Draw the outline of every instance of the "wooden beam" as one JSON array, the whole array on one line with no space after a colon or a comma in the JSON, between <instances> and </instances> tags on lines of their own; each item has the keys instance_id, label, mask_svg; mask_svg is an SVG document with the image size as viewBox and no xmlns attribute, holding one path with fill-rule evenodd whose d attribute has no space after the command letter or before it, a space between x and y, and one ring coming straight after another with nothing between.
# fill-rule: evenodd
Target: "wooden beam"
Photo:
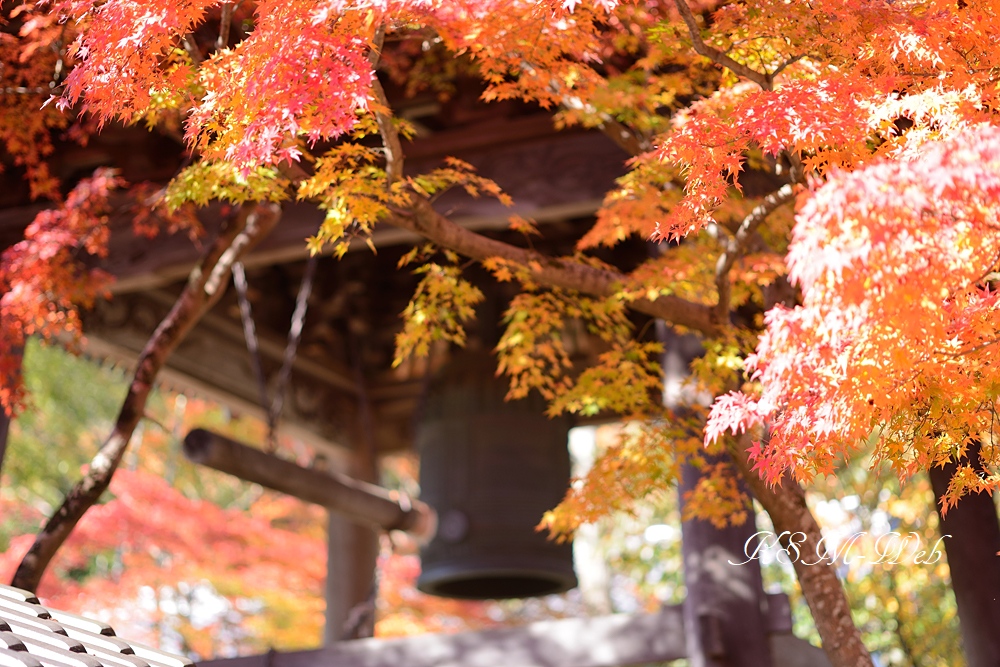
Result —
<instances>
[{"instance_id":1,"label":"wooden beam","mask_svg":"<svg viewBox=\"0 0 1000 667\"><path fill-rule=\"evenodd\" d=\"M520 627L495 629L447 635L429 634L397 639L366 639L342 643L313 651L275 652L256 656L200 661L199 667L580 667L611 667L676 660L685 657L682 613L680 606L669 606L654 614L616 615L543 621Z\"/></svg>"},{"instance_id":2,"label":"wooden beam","mask_svg":"<svg viewBox=\"0 0 1000 667\"><path fill-rule=\"evenodd\" d=\"M208 315L188 336L172 356L157 381L181 391L192 391L225 404L237 411L266 419L258 387L251 369L248 352L240 328L216 312ZM321 447L332 456L342 456L344 445L350 441L349 433L357 399L356 380L334 364L326 365L301 349L295 360L280 424L281 433L301 438ZM117 295L112 301L101 301L83 316L86 335L84 351L88 356L126 366L132 365L153 329L171 307L172 296L154 290L146 293ZM410 446L408 433L400 427L410 423L410 417L383 418L381 405L376 405L376 433L380 452L404 449ZM257 329L266 370L275 371L284 353L283 344L275 341L266 330Z\"/></svg>"},{"instance_id":3,"label":"wooden beam","mask_svg":"<svg viewBox=\"0 0 1000 667\"><path fill-rule=\"evenodd\" d=\"M403 498L384 488L331 471L323 472L308 469L203 429L195 429L186 436L183 447L185 455L191 461L331 509L359 523L371 524L385 530L401 530L410 532L421 539L430 539L436 529L436 513L425 503Z\"/></svg>"},{"instance_id":4,"label":"wooden beam","mask_svg":"<svg viewBox=\"0 0 1000 667\"><path fill-rule=\"evenodd\" d=\"M625 173L626 154L599 132L549 132L547 136L534 136L545 119L536 118L517 123L532 139L480 146L457 140L449 153L474 165L480 175L495 181L514 199L514 207L507 208L492 198L473 198L457 187L434 200L439 212L458 224L475 231L507 229L512 213L532 218L541 223L591 216L600 207L604 197L615 185L615 179ZM162 234L153 241L135 234L129 220L117 220L111 236L109 255L100 265L118 279L111 289L117 294L149 290L182 280L196 260L198 250L185 233ZM315 234L325 216L315 205L303 202L285 202L280 226L243 261L247 268L303 260L308 256L305 239ZM385 224L378 226L372 239L378 247L417 242L423 237ZM22 229L40 208L35 206L0 211L0 231ZM431 155L428 151L422 159L410 159L408 172L419 173L435 168L444 154ZM217 202L201 213L206 228L212 228L222 214ZM448 133L433 138L443 146Z\"/></svg>"}]
</instances>

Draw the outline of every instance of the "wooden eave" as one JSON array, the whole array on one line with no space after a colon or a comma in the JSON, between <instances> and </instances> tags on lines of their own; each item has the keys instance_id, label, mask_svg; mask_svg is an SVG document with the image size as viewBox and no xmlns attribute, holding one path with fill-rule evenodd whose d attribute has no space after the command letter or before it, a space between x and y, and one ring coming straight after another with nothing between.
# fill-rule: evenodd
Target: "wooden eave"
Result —
<instances>
[{"instance_id":1,"label":"wooden eave","mask_svg":"<svg viewBox=\"0 0 1000 667\"><path fill-rule=\"evenodd\" d=\"M361 243L342 260L321 258L305 331L286 398L282 424L287 431L319 442L342 443L351 439L360 395L371 401L379 450L387 451L409 446L413 421L427 373L434 360L413 360L396 368L391 367L393 341L416 280L407 270L396 270L397 259L418 239L408 232L383 224L374 231L375 255ZM422 173L452 155L472 164L480 175L494 180L515 200L512 209L488 198L473 199L457 188L436 199L435 209L467 227L524 246L525 238L508 231L509 217L515 213L542 223L544 238L532 241L535 248L570 253L618 176L624 174L627 155L602 133L578 129L556 132L550 113L537 112L489 119L417 138L406 145L407 173ZM126 219L115 223L108 258L101 265L115 276L114 298L85 316L89 354L126 363L132 361L173 300L199 255L198 244L182 233L149 239L135 235ZM295 296L307 256L305 240L316 233L324 213L308 203L286 203L278 228L245 260L264 367L271 377L280 365ZM262 414L258 388L252 373L234 294L231 290L172 356L162 379L177 387L199 391L238 409ZM25 206L0 209L0 238L15 238L40 207ZM206 208L202 218L208 234L219 225L221 205ZM133 128L137 150L143 150L143 130ZM110 154L97 137L94 151ZM114 134L115 146L121 146L123 129ZM164 155L164 163L175 163L174 155ZM94 161L75 156L80 164Z\"/></svg>"}]
</instances>

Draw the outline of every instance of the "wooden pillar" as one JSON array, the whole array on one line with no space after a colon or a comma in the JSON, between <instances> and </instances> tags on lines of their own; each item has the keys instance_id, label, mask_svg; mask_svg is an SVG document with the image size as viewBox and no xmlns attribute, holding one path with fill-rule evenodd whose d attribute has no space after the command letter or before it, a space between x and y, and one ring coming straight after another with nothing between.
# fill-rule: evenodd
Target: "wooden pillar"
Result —
<instances>
[{"instance_id":1,"label":"wooden pillar","mask_svg":"<svg viewBox=\"0 0 1000 667\"><path fill-rule=\"evenodd\" d=\"M754 560L743 565L730 564L746 562L745 547L748 540L753 541L756 529L752 515L743 525L720 529L705 520L682 521L682 550L686 596L683 605L685 636L688 660L691 667L773 667L766 614L766 604L759 561ZM702 352L700 342L693 336L678 336L660 323L660 338L665 344L664 366L664 403L675 408L694 402L698 397L689 395L684 386L690 362ZM702 473L691 465L682 466L679 484L680 506L683 514L685 493L696 487ZM710 463L728 463L728 457L708 458Z\"/></svg>"},{"instance_id":2,"label":"wooden pillar","mask_svg":"<svg viewBox=\"0 0 1000 667\"><path fill-rule=\"evenodd\" d=\"M992 496L984 493L967 496L940 518L940 529L949 566L953 588L956 598L960 626L968 667L1000 667L1000 555L1000 525ZM947 491L948 484L957 467L954 462L942 468L932 468L929 473L936 499ZM978 443L967 450L972 466L981 467ZM936 503L936 507L940 513L940 504Z\"/></svg>"},{"instance_id":3,"label":"wooden pillar","mask_svg":"<svg viewBox=\"0 0 1000 667\"><path fill-rule=\"evenodd\" d=\"M324 644L329 645L342 640L373 636L375 611L374 606L377 593L375 571L379 548L379 534L372 528L355 523L331 511L328 522L328 565L325 591L327 605Z\"/></svg>"},{"instance_id":4,"label":"wooden pillar","mask_svg":"<svg viewBox=\"0 0 1000 667\"><path fill-rule=\"evenodd\" d=\"M380 548L380 531L370 526L350 521L342 515L330 512L328 516L328 554L325 593L327 607L324 640L324 645L331 645L335 642L374 636L375 608L377 597L377 560ZM364 407L360 405L353 441L362 445L353 451L350 460L348 474L357 479L373 483L377 481L377 465L373 437L364 413Z\"/></svg>"},{"instance_id":5,"label":"wooden pillar","mask_svg":"<svg viewBox=\"0 0 1000 667\"><path fill-rule=\"evenodd\" d=\"M742 565L733 565L747 560L744 549L748 539L753 543L756 530L752 516L742 525L719 529L709 522L696 519L682 522L682 549L686 595L683 606L688 660L691 667L773 667L766 618L766 601L759 562L754 560ZM683 495L697 484L701 472L691 466L683 466L679 489L683 512ZM710 463L724 462L729 459L710 459Z\"/></svg>"}]
</instances>

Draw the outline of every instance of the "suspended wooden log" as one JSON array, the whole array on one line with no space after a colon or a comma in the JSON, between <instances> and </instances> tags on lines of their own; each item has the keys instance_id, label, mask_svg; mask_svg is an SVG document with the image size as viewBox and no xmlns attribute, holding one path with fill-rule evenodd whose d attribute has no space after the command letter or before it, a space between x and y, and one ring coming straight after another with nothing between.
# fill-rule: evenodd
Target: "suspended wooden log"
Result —
<instances>
[{"instance_id":1,"label":"suspended wooden log","mask_svg":"<svg viewBox=\"0 0 1000 667\"><path fill-rule=\"evenodd\" d=\"M336 472L321 472L308 469L204 429L195 429L186 436L183 447L185 455L191 461L286 494L320 505L360 523L370 524L385 530L403 530L411 533L421 540L431 539L436 529L437 520L434 510L419 500L410 500L382 487L361 481Z\"/></svg>"}]
</instances>

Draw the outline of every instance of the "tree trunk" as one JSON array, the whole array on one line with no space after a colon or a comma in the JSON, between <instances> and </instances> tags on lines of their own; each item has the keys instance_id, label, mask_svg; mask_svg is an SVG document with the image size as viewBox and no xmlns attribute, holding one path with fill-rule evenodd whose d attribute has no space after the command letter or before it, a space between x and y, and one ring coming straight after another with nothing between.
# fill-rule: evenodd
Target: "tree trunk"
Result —
<instances>
[{"instance_id":1,"label":"tree trunk","mask_svg":"<svg viewBox=\"0 0 1000 667\"><path fill-rule=\"evenodd\" d=\"M12 420L5 410L0 407L0 475L2 475L3 466L8 442L9 429ZM21 372L23 360L23 347L18 347L10 351L10 356L17 374Z\"/></svg>"},{"instance_id":2,"label":"tree trunk","mask_svg":"<svg viewBox=\"0 0 1000 667\"><path fill-rule=\"evenodd\" d=\"M793 535L802 557L792 559L797 577L821 638L823 647L834 667L875 667L872 659L861 639L860 633L853 621L845 592L832 564L827 561L817 563L822 535L819 526L807 505L804 491L794 480L786 477L779 486L771 487L754 472L747 456L750 438L743 436L730 450L734 462L756 497L770 516L776 532Z\"/></svg>"},{"instance_id":3,"label":"tree trunk","mask_svg":"<svg viewBox=\"0 0 1000 667\"><path fill-rule=\"evenodd\" d=\"M62 504L48 520L19 566L12 581L12 586L35 591L48 565L84 514L108 487L126 449L133 432L143 415L147 399L157 375L171 353L198 321L220 297L228 281L232 264L273 228L279 217L280 207L270 205L245 206L229 222L207 251L200 265L193 270L184 289L171 310L154 332L139 357L133 378L111 433L91 462L88 472L70 491Z\"/></svg>"},{"instance_id":4,"label":"tree trunk","mask_svg":"<svg viewBox=\"0 0 1000 667\"><path fill-rule=\"evenodd\" d=\"M944 516L940 516L940 506L936 503L940 518L940 531L949 566L958 609L960 628L967 661L969 667L1000 667L1000 556L1000 526L992 496L982 493L965 497ZM942 468L932 468L929 473L936 499L946 493L950 481L959 464L953 462ZM968 449L969 459L974 467L981 467L980 448L978 443Z\"/></svg>"}]
</instances>

